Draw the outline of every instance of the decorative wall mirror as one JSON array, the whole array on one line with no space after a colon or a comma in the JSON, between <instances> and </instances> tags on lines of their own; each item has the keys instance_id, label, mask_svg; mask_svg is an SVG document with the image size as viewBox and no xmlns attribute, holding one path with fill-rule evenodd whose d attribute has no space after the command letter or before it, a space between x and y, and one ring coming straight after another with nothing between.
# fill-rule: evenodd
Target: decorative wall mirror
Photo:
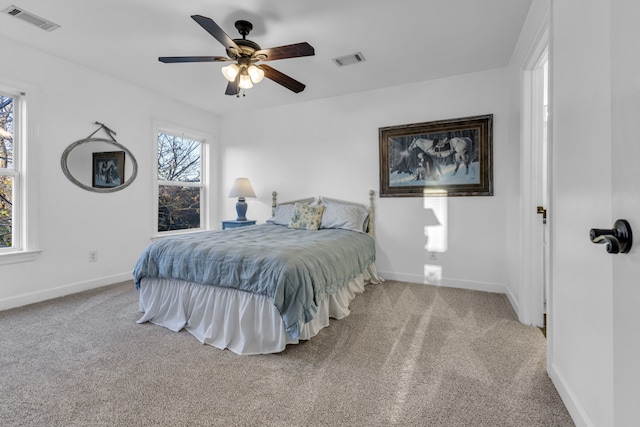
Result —
<instances>
[{"instance_id":1,"label":"decorative wall mirror","mask_svg":"<svg viewBox=\"0 0 640 427\"><path fill-rule=\"evenodd\" d=\"M62 171L71 182L88 191L100 193L108 193L121 190L129 186L134 180L137 175L137 161L131 152L124 146L116 141L114 136L116 133L100 122L94 122L101 127L86 138L77 141L69 145L62 154L61 161ZM110 139L93 137L99 130L104 130L108 135Z\"/></svg>"}]
</instances>

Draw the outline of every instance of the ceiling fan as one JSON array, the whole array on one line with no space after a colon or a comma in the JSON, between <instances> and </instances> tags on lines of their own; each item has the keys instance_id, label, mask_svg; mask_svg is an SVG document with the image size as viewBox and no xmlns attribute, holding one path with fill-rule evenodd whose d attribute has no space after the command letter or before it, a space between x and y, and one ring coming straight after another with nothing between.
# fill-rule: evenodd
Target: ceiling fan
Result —
<instances>
[{"instance_id":1,"label":"ceiling fan","mask_svg":"<svg viewBox=\"0 0 640 427\"><path fill-rule=\"evenodd\" d=\"M250 22L243 20L236 21L235 26L241 35L242 39L231 39L212 19L199 15L190 16L225 47L228 57L218 56L193 56L171 57L158 57L159 61L165 63L208 62L219 62L234 61L233 63L222 68L222 72L228 82L225 94L239 96L240 89L248 89L265 77L279 84L296 93L303 91L306 86L302 83L288 76L265 64L257 64L257 62L307 56L313 56L315 52L313 47L306 42L299 43L271 48L263 49L256 43L245 38L254 27Z\"/></svg>"}]
</instances>

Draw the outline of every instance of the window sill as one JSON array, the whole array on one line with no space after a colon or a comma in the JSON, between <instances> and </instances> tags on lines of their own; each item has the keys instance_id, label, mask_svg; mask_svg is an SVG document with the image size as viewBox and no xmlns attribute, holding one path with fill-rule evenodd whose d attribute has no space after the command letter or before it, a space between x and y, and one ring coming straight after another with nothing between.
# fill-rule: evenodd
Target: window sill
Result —
<instances>
[{"instance_id":1,"label":"window sill","mask_svg":"<svg viewBox=\"0 0 640 427\"><path fill-rule=\"evenodd\" d=\"M199 229L190 229L171 231L164 232L155 234L151 236L152 241L153 240L158 240L164 238L164 237L177 236L196 233L201 232L208 231L212 231L210 230L205 229L201 228L197 228Z\"/></svg>"},{"instance_id":2,"label":"window sill","mask_svg":"<svg viewBox=\"0 0 640 427\"><path fill-rule=\"evenodd\" d=\"M30 262L36 260L42 251L40 250L33 250L31 251L24 251L16 252L0 253L0 265L17 264L17 263Z\"/></svg>"}]
</instances>

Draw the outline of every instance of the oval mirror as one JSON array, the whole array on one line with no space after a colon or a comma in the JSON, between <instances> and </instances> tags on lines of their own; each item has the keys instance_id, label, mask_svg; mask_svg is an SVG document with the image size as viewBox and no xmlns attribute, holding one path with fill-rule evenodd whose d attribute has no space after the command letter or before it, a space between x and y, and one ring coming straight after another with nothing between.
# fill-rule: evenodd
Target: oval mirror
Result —
<instances>
[{"instance_id":1,"label":"oval mirror","mask_svg":"<svg viewBox=\"0 0 640 427\"><path fill-rule=\"evenodd\" d=\"M129 186L134 180L137 175L137 161L131 152L121 144L113 140L98 138L85 138L70 144L65 150L61 158L61 166L64 174L71 182L88 191L100 193L108 193L121 190ZM115 146L119 151L114 151Z\"/></svg>"}]
</instances>

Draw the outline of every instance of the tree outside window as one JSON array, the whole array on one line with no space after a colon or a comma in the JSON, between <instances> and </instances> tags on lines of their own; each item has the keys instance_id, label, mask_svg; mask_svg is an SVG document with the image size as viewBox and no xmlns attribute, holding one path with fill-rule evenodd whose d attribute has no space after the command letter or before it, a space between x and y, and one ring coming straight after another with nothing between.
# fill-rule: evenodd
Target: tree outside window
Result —
<instances>
[{"instance_id":1,"label":"tree outside window","mask_svg":"<svg viewBox=\"0 0 640 427\"><path fill-rule=\"evenodd\" d=\"M13 243L13 203L14 181L15 171L13 167L13 143L14 99L0 94L0 248L5 248L12 247Z\"/></svg>"},{"instance_id":2,"label":"tree outside window","mask_svg":"<svg viewBox=\"0 0 640 427\"><path fill-rule=\"evenodd\" d=\"M202 223L202 196L203 188L201 172L202 142L158 131L158 232L200 228Z\"/></svg>"}]
</instances>

